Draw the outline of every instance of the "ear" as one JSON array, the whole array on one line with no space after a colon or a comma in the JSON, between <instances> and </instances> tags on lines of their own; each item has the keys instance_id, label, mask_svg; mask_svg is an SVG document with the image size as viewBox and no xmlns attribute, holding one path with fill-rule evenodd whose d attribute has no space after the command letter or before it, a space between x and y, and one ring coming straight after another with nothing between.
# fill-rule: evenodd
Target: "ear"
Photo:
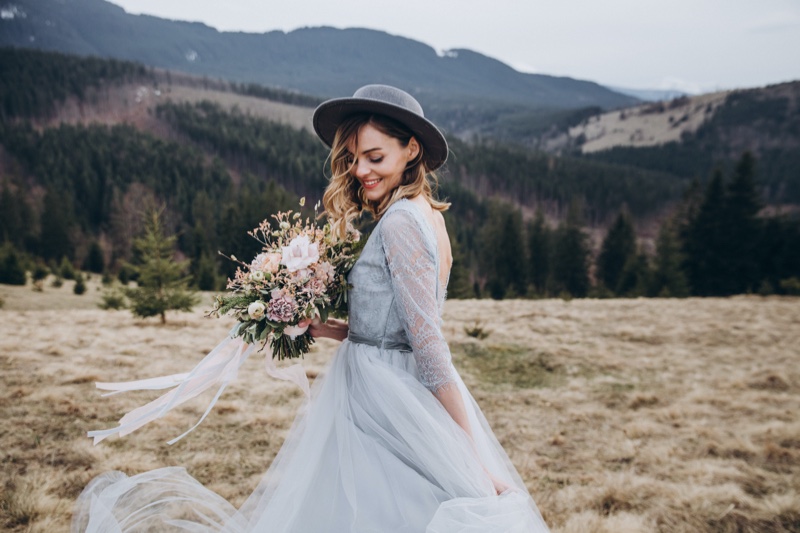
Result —
<instances>
[{"instance_id":1,"label":"ear","mask_svg":"<svg viewBox=\"0 0 800 533\"><path fill-rule=\"evenodd\" d=\"M407 146L408 151L407 160L408 162L416 158L419 153L419 145L415 137L411 137Z\"/></svg>"}]
</instances>

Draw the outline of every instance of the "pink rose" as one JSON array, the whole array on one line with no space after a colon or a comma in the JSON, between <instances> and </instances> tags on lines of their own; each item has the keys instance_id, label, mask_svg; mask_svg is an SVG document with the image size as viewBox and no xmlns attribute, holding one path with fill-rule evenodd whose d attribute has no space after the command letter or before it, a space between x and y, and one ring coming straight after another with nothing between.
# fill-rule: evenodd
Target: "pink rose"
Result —
<instances>
[{"instance_id":1,"label":"pink rose","mask_svg":"<svg viewBox=\"0 0 800 533\"><path fill-rule=\"evenodd\" d=\"M303 288L303 291L316 297L322 295L326 292L327 288L325 282L321 279L314 277L315 278L310 278Z\"/></svg>"},{"instance_id":2,"label":"pink rose","mask_svg":"<svg viewBox=\"0 0 800 533\"><path fill-rule=\"evenodd\" d=\"M254 259L251 264L251 270L257 270L274 274L278 271L281 261L281 254L275 253L259 253Z\"/></svg>"},{"instance_id":3,"label":"pink rose","mask_svg":"<svg viewBox=\"0 0 800 533\"><path fill-rule=\"evenodd\" d=\"M325 261L316 266L314 274L316 278L320 279L324 282L328 282L334 279L335 272L333 266L329 262Z\"/></svg>"}]
</instances>

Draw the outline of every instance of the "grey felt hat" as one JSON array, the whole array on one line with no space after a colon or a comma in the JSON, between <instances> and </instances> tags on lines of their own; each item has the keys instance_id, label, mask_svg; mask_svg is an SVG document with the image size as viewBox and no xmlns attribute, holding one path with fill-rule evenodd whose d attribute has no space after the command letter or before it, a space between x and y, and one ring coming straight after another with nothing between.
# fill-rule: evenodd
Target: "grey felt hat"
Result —
<instances>
[{"instance_id":1,"label":"grey felt hat","mask_svg":"<svg viewBox=\"0 0 800 533\"><path fill-rule=\"evenodd\" d=\"M429 170L434 170L442 166L447 159L448 149L445 137L432 122L425 118L421 105L408 93L392 86L376 84L360 87L352 97L327 100L317 107L313 115L313 126L318 136L330 147L333 142L337 128L346 117L358 113L371 113L385 115L405 125L423 146L426 165Z\"/></svg>"}]
</instances>

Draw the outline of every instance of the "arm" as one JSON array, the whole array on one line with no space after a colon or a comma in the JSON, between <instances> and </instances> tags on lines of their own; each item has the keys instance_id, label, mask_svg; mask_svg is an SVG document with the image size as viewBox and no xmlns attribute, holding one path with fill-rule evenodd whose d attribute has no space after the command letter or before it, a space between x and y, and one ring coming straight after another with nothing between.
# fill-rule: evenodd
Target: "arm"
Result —
<instances>
[{"instance_id":1,"label":"arm","mask_svg":"<svg viewBox=\"0 0 800 533\"><path fill-rule=\"evenodd\" d=\"M456 423L463 428L472 440L472 433L462 396L457 387L453 386L441 386L434 394Z\"/></svg>"},{"instance_id":2,"label":"arm","mask_svg":"<svg viewBox=\"0 0 800 533\"><path fill-rule=\"evenodd\" d=\"M380 226L381 235L388 266L391 274L393 292L398 303L403 324L414 354L422 383L432 392L455 422L463 429L472 441L473 437L463 397L457 386L455 371L451 363L451 353L441 330L438 303L436 296L438 277L434 252L426 247L423 233L411 214L405 211L399 210L386 216ZM509 489L509 485L496 477L484 467L484 471L492 483L498 495Z\"/></svg>"},{"instance_id":3,"label":"arm","mask_svg":"<svg viewBox=\"0 0 800 533\"><path fill-rule=\"evenodd\" d=\"M453 419L472 438L472 433L463 399L457 385L449 348L441 330L436 288L438 275L434 252L425 245L425 238L417 222L411 214L401 209L389 214L380 227L384 250L391 276L393 290L400 312L402 321L416 360L421 382L434 394Z\"/></svg>"}]
</instances>

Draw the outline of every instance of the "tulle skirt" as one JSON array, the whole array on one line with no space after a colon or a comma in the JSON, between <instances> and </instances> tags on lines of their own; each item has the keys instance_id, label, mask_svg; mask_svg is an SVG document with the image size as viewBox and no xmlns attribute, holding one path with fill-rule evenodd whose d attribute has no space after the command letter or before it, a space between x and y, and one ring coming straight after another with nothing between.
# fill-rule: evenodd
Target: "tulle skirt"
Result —
<instances>
[{"instance_id":1,"label":"tulle skirt","mask_svg":"<svg viewBox=\"0 0 800 533\"><path fill-rule=\"evenodd\" d=\"M74 532L135 532L154 531L209 532L403 532L413 533L496 532L544 532L548 530L516 470L495 437L481 411L459 377L456 385L464 398L473 433L473 440L456 424L438 400L418 381L415 359L408 353L344 341L320 378L312 385L311 398L300 410L285 442L255 491L238 510L220 496L202 485L181 468L164 468L129 477L120 472L109 472L94 479L78 498L72 528ZM512 488L497 496L484 467Z\"/></svg>"}]
</instances>

